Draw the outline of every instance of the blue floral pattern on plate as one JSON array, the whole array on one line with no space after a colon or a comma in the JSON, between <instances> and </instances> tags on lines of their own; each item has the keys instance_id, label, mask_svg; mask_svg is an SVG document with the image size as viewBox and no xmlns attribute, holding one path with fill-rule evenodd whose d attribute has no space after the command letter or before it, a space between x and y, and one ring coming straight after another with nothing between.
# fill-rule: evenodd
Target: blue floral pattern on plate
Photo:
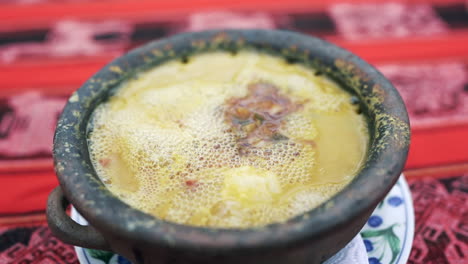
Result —
<instances>
[{"instance_id":1,"label":"blue floral pattern on plate","mask_svg":"<svg viewBox=\"0 0 468 264\"><path fill-rule=\"evenodd\" d=\"M414 232L414 214L410 190L403 176L402 176L383 201L377 207L361 231L361 233L369 259L369 264L403 264L407 262L412 244Z\"/></svg>"},{"instance_id":2,"label":"blue floral pattern on plate","mask_svg":"<svg viewBox=\"0 0 468 264\"><path fill-rule=\"evenodd\" d=\"M369 264L405 264L408 259L413 240L414 230L414 214L410 190L405 180L403 174L399 180L386 197L377 207L361 231L361 233L368 256ZM80 264L132 264L127 259L111 252L75 247ZM72 218L80 224L87 224L86 220L72 208Z\"/></svg>"}]
</instances>

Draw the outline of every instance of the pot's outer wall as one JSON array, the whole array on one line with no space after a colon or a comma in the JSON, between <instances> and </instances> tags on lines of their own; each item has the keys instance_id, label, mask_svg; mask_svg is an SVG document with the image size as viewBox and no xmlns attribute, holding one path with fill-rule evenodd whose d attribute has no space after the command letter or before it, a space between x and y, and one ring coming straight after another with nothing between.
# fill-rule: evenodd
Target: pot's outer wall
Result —
<instances>
[{"instance_id":1,"label":"pot's outer wall","mask_svg":"<svg viewBox=\"0 0 468 264\"><path fill-rule=\"evenodd\" d=\"M54 159L56 172L65 195L82 215L98 230L103 233L114 251L138 263L234 263L319 263L337 252L357 234L375 207L397 181L406 160L410 137L408 116L401 98L393 86L375 69L351 53L319 39L285 31L246 30L225 30L182 34L174 37L150 43L115 60L96 74L71 96L59 120L54 140ZM243 49L253 49L284 57L292 62L297 62L316 68L341 83L343 87L360 98L362 110L368 117L371 139L367 163L349 186L319 207L284 223L242 230L234 230L190 227L160 220L128 206L109 192L98 178L89 158L86 130L91 113L96 106L110 96L114 87L137 72L156 66L166 61L190 56L197 53L219 50L234 52Z\"/></svg>"}]
</instances>

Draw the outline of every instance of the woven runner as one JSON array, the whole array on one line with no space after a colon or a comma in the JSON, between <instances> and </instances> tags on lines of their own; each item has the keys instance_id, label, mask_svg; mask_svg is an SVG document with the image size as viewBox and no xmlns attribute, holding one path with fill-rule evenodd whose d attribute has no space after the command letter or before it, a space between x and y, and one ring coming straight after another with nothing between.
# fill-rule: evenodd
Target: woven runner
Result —
<instances>
[{"instance_id":1,"label":"woven runner","mask_svg":"<svg viewBox=\"0 0 468 264\"><path fill-rule=\"evenodd\" d=\"M247 0L138 1L122 0L93 1L85 0L0 0L0 125L0 263L78 263L73 247L54 238L45 224L45 202L48 194L57 184L51 159L52 141L56 121L69 95L95 72L112 59L137 46L152 40L181 32L217 28L276 28L316 35L346 48L373 64L394 83L407 104L412 126L412 144L405 172L412 191L416 218L415 237L409 263L459 264L468 263L468 13L468 1L415 0L397 3L376 0L372 2L356 0L341 3L337 0L327 1L283 0L279 1Z\"/></svg>"}]
</instances>

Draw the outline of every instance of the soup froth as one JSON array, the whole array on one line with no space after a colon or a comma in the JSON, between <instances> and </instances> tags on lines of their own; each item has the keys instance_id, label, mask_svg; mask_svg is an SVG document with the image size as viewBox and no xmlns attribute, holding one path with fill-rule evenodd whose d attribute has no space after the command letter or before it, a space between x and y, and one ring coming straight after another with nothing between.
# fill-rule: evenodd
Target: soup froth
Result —
<instances>
[{"instance_id":1,"label":"soup froth","mask_svg":"<svg viewBox=\"0 0 468 264\"><path fill-rule=\"evenodd\" d=\"M243 228L281 222L318 206L346 186L354 177L363 163L368 145L368 132L364 116L358 113L351 96L330 79L300 64L290 64L281 58L254 52L244 51L234 55L222 51L193 56L186 62L174 60L142 73L122 84L111 98L97 107L93 115L89 135L89 148L92 161L98 175L111 192L130 205L158 218L187 225L233 228Z\"/></svg>"}]
</instances>

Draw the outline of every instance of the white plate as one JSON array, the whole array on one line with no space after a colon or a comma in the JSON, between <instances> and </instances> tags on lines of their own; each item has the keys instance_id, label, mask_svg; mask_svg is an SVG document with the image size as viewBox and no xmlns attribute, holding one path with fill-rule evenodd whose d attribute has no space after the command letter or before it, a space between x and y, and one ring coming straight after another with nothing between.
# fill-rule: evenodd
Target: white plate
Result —
<instances>
[{"instance_id":1,"label":"white plate","mask_svg":"<svg viewBox=\"0 0 468 264\"><path fill-rule=\"evenodd\" d=\"M399 180L386 197L377 207L361 231L361 235L364 241L369 258L369 264L406 264L412 247L414 232L414 212L411 194L407 182L402 174Z\"/></svg>"},{"instance_id":2,"label":"white plate","mask_svg":"<svg viewBox=\"0 0 468 264\"><path fill-rule=\"evenodd\" d=\"M378 206L361 231L361 235L364 240L365 247L369 258L369 264L406 264L411 250L414 232L414 213L411 194L406 181L402 175L397 183L386 197ZM96 250L86 249L79 247L74 247L80 264L130 264L130 262L124 258L111 252ZM72 207L71 217L79 224L86 225L87 221Z\"/></svg>"}]
</instances>

